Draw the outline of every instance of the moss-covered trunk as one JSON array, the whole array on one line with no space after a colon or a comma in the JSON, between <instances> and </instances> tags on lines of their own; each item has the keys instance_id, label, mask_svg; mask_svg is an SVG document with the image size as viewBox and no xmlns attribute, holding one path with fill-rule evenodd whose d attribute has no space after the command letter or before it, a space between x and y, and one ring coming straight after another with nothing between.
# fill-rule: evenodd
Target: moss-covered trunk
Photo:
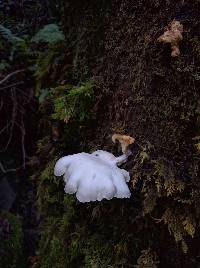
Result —
<instances>
[{"instance_id":1,"label":"moss-covered trunk","mask_svg":"<svg viewBox=\"0 0 200 268\"><path fill-rule=\"evenodd\" d=\"M128 200L116 200L81 205L73 197L65 196L63 211L57 216L57 220L46 211L48 228L44 232L44 236L41 245L41 257L42 267L48 267L53 260L55 267L134 267L198 267L198 250L196 246L199 240L198 230L199 214L199 158L198 151L199 119L199 69L200 51L198 31L200 25L198 1L128 1L69 1L64 5L63 26L69 43L72 67L71 78L74 83L91 79L96 81L96 101L91 113L96 114L92 126L85 123L78 124L73 135L79 135L83 150L91 150L95 148L106 149L115 152L110 137L115 132L128 134L136 138L136 145L133 149L134 155L125 167L132 174L132 181L129 186L132 191L132 198ZM173 19L180 21L184 26L183 40L180 46L180 56L172 59L170 46L157 43L157 38L164 32L165 28ZM64 153L67 153L68 136L66 136ZM49 244L43 241L48 234ZM69 122L65 129L71 127Z\"/></svg>"},{"instance_id":2,"label":"moss-covered trunk","mask_svg":"<svg viewBox=\"0 0 200 268\"><path fill-rule=\"evenodd\" d=\"M200 267L199 254L200 185L199 179L200 127L200 93L199 89L200 71L199 67L200 55L199 31L200 27L199 10L199 1L146 0L72 1L57 1L60 8L60 27L66 36L62 43L54 43L40 48L37 60L37 69L35 73L37 93L39 97L41 118L38 127L40 134L37 156L40 160L39 167L33 174L37 182L38 209L41 216L41 238L36 266L44 268L111 267L135 267L140 268L169 267ZM114 199L107 201L84 204L78 202L74 196L64 195L62 180L53 176L54 162L59 156L83 151L91 151L98 148L110 151L115 154L119 153L110 140L113 133L128 134L137 140L132 150L134 154L124 166L131 174L131 181L129 185L133 196L128 200ZM172 58L170 45L159 43L157 39L165 31L165 27L174 19L183 25L183 39L180 45L180 55ZM57 139L51 139L51 129L58 131Z\"/></svg>"}]
</instances>

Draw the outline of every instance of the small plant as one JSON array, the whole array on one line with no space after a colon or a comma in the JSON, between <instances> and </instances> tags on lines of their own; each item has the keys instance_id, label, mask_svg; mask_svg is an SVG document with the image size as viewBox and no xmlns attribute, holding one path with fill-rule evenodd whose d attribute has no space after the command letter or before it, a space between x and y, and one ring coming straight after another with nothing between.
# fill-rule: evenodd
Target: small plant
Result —
<instances>
[{"instance_id":1,"label":"small plant","mask_svg":"<svg viewBox=\"0 0 200 268\"><path fill-rule=\"evenodd\" d=\"M53 115L52 114L53 119L62 120L63 120L67 123L71 118L77 119L81 121L87 120L90 116L90 111L92 104L94 100L94 86L93 82L89 81L79 86L73 86L71 88L68 84L66 87L57 87L55 90L55 96L58 92L58 96L54 98L54 107L55 109Z\"/></svg>"},{"instance_id":2,"label":"small plant","mask_svg":"<svg viewBox=\"0 0 200 268\"><path fill-rule=\"evenodd\" d=\"M6 64L6 68L9 67L9 62L13 61L15 56L22 56L26 58L29 54L30 50L28 46L29 45L26 39L19 37L12 33L10 29L7 28L0 24L0 42L3 49L5 49L7 46L9 49L8 63L4 61L4 65L3 66L1 61L1 69L5 67L5 63Z\"/></svg>"},{"instance_id":3,"label":"small plant","mask_svg":"<svg viewBox=\"0 0 200 268\"><path fill-rule=\"evenodd\" d=\"M31 39L32 42L39 43L41 42L50 44L54 44L58 42L62 41L66 38L65 37L62 31L60 31L59 27L55 24L49 24L45 26Z\"/></svg>"},{"instance_id":4,"label":"small plant","mask_svg":"<svg viewBox=\"0 0 200 268\"><path fill-rule=\"evenodd\" d=\"M24 40L16 36L12 33L10 29L7 28L0 24L0 36L1 36L7 41L10 43L15 44L13 43L19 42L23 42Z\"/></svg>"}]
</instances>

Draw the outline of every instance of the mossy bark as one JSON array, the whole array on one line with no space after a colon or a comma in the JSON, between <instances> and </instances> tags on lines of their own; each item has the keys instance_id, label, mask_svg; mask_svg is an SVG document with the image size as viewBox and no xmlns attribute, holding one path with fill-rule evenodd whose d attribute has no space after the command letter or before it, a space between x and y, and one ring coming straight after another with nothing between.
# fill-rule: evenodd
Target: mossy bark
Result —
<instances>
[{"instance_id":1,"label":"mossy bark","mask_svg":"<svg viewBox=\"0 0 200 268\"><path fill-rule=\"evenodd\" d=\"M63 25L70 51L65 64L70 64L71 82L78 83L93 78L99 89L92 112L96 115L95 125L81 123L75 130L74 135L84 129L86 135L80 134L82 150L91 150L97 147L115 152L110 137L115 132L128 134L136 138L137 145L133 148L134 155L125 166L133 178L129 186L132 191L132 198L128 200L114 200L88 204L80 204L71 197L64 197L58 193L63 187L62 182L55 179L52 174L54 160L40 176L38 192L41 210L44 215L42 239L40 246L40 267L129 267L194 267L199 267L198 255L200 250L195 247L199 243L198 224L200 216L199 205L200 201L199 166L199 153L196 146L200 130L199 125L199 78L200 49L198 31L200 25L199 14L199 1L136 1L125 0L121 1L68 1L64 4ZM164 29L174 18L182 22L184 28L183 39L180 47L181 55L175 59L171 57L170 47L158 43L157 38L163 33ZM71 140L72 132L70 137L66 134L63 144L63 152L68 153L66 148ZM70 124L66 124L65 133L69 133Z\"/></svg>"},{"instance_id":2,"label":"mossy bark","mask_svg":"<svg viewBox=\"0 0 200 268\"><path fill-rule=\"evenodd\" d=\"M24 249L24 241L22 228L22 224L19 218L13 214L5 212L1 212L0 215L0 267L5 268L25 267L25 261L23 253Z\"/></svg>"}]
</instances>

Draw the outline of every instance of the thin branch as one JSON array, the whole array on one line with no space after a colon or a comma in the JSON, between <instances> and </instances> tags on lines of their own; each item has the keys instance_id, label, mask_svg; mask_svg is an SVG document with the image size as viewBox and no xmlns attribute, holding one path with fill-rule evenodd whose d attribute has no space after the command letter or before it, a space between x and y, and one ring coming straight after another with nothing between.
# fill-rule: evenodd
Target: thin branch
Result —
<instances>
[{"instance_id":1,"label":"thin branch","mask_svg":"<svg viewBox=\"0 0 200 268\"><path fill-rule=\"evenodd\" d=\"M20 85L24 83L23 81L18 81L20 82L17 82L13 84L0 88L0 91L10 88L14 87L15 86Z\"/></svg>"},{"instance_id":2,"label":"thin branch","mask_svg":"<svg viewBox=\"0 0 200 268\"><path fill-rule=\"evenodd\" d=\"M22 167L15 168L9 169L5 169L2 163L0 161L0 170L3 171L1 172L5 174L9 172L15 172L21 169Z\"/></svg>"},{"instance_id":3,"label":"thin branch","mask_svg":"<svg viewBox=\"0 0 200 268\"><path fill-rule=\"evenodd\" d=\"M0 80L0 85L7 81L9 78L17 74L18 73L23 72L27 69L20 69L22 70L17 70L7 75L4 79Z\"/></svg>"},{"instance_id":4,"label":"thin branch","mask_svg":"<svg viewBox=\"0 0 200 268\"><path fill-rule=\"evenodd\" d=\"M26 157L25 144L24 145L25 137L25 133L26 135L25 130L24 124L23 117L22 115L21 120L21 125L16 122L14 123L20 128L21 132L22 136L21 134L21 139L22 155L23 163L22 167L25 168L26 163L25 161Z\"/></svg>"},{"instance_id":5,"label":"thin branch","mask_svg":"<svg viewBox=\"0 0 200 268\"><path fill-rule=\"evenodd\" d=\"M25 165L26 165L31 167L39 164L38 163L39 160L37 161L38 158L36 156L36 159L33 159L33 157L29 157L30 160L24 163L20 166L19 166L16 168L5 169L1 161L0 164L0 171L5 174L11 172L15 172L21 170L23 167L23 170ZM27 156L26 157L27 159Z\"/></svg>"},{"instance_id":6,"label":"thin branch","mask_svg":"<svg viewBox=\"0 0 200 268\"><path fill-rule=\"evenodd\" d=\"M23 94L26 98L28 101L29 97L28 95L25 91L24 93L24 90L22 90L19 88L16 89Z\"/></svg>"},{"instance_id":7,"label":"thin branch","mask_svg":"<svg viewBox=\"0 0 200 268\"><path fill-rule=\"evenodd\" d=\"M13 135L14 124L15 122L16 116L17 106L16 95L16 91L12 89L11 91L12 95L11 97L13 101L13 107L11 121L10 134L6 145L3 150L0 151L1 152L5 152L7 149L12 139Z\"/></svg>"},{"instance_id":8,"label":"thin branch","mask_svg":"<svg viewBox=\"0 0 200 268\"><path fill-rule=\"evenodd\" d=\"M4 129L1 129L0 134L1 135L7 128L8 130L8 128L11 123L10 121L9 123L5 124L7 125L2 128Z\"/></svg>"}]
</instances>

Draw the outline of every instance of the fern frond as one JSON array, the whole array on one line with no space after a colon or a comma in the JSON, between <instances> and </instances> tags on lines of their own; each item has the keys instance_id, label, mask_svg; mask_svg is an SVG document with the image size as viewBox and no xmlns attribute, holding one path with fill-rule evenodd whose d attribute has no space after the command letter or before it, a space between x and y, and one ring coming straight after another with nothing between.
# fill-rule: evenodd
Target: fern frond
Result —
<instances>
[{"instance_id":1,"label":"fern frond","mask_svg":"<svg viewBox=\"0 0 200 268\"><path fill-rule=\"evenodd\" d=\"M60 31L59 27L55 24L49 24L45 26L33 37L31 41L37 43L43 42L45 43L54 44L58 42L62 41L66 38L65 37L62 31Z\"/></svg>"},{"instance_id":2,"label":"fern frond","mask_svg":"<svg viewBox=\"0 0 200 268\"><path fill-rule=\"evenodd\" d=\"M2 25L0 25L0 34L4 39L10 43L14 44L15 43L25 41L21 38L17 37L7 28Z\"/></svg>"},{"instance_id":3,"label":"fern frond","mask_svg":"<svg viewBox=\"0 0 200 268\"><path fill-rule=\"evenodd\" d=\"M92 104L94 99L94 84L90 81L89 81L79 86L75 86L70 89L69 90L66 86L67 92L62 92L61 96L56 97L54 101L55 113L51 116L55 119L63 120L67 123L71 117L76 118L81 121L85 121L84 120L89 118L90 110Z\"/></svg>"}]
</instances>

